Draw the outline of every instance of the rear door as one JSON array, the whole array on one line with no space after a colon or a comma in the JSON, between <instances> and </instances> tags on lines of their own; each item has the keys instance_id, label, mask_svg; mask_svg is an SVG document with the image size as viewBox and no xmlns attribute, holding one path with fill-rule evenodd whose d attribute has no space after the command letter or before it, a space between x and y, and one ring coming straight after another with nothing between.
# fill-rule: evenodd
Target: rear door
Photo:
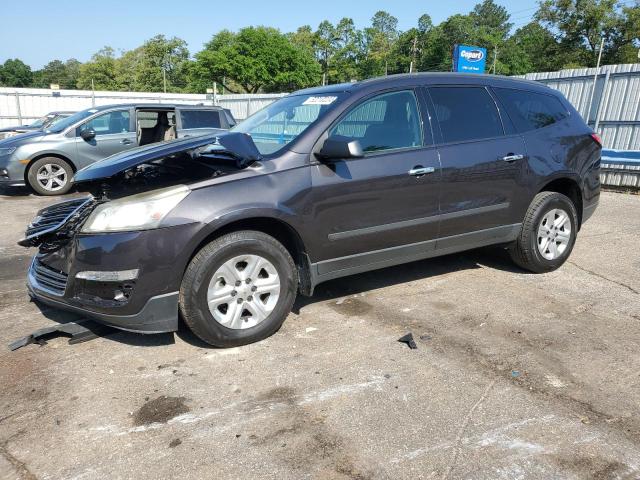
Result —
<instances>
[{"instance_id":1,"label":"rear door","mask_svg":"<svg viewBox=\"0 0 640 480\"><path fill-rule=\"evenodd\" d=\"M328 135L338 135L358 139L366 153L363 158L333 161L329 163L316 162L312 167L313 222L320 261L350 256L318 265L318 273L323 276L332 270L369 265L408 255L404 248L393 248L415 244L412 254L417 250L423 252L436 247L426 242L437 237L438 225L437 221L440 168L437 151L433 145L429 127L424 125L428 120L414 90L406 89L375 95L356 104L329 130Z\"/></svg>"},{"instance_id":2,"label":"rear door","mask_svg":"<svg viewBox=\"0 0 640 480\"><path fill-rule=\"evenodd\" d=\"M189 108L176 108L177 116L177 136L180 138L196 136L220 132L229 129L226 118L221 110Z\"/></svg>"},{"instance_id":3,"label":"rear door","mask_svg":"<svg viewBox=\"0 0 640 480\"><path fill-rule=\"evenodd\" d=\"M75 139L77 159L77 166L82 167L91 163L136 146L136 136L134 128L131 109L125 108L111 111L98 115L76 128L76 135ZM94 130L96 136L90 140L84 140L81 136L81 131L90 129Z\"/></svg>"},{"instance_id":4,"label":"rear door","mask_svg":"<svg viewBox=\"0 0 640 480\"><path fill-rule=\"evenodd\" d=\"M442 167L442 187L440 201L440 234L439 249L455 248L463 246L495 243L503 235L509 237L518 227L513 225L522 222L519 204L528 194L525 181L527 169L525 144L521 136L515 133L510 122L503 124L497 103L487 88L480 86L435 86L428 89L433 108L438 138L438 146Z\"/></svg>"}]
</instances>

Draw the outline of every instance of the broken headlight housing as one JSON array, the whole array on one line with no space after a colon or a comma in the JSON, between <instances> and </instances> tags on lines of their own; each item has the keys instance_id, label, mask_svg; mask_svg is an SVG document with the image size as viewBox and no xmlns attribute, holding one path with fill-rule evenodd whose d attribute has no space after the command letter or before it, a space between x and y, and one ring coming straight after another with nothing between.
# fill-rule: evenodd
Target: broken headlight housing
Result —
<instances>
[{"instance_id":1,"label":"broken headlight housing","mask_svg":"<svg viewBox=\"0 0 640 480\"><path fill-rule=\"evenodd\" d=\"M81 233L98 233L153 229L158 227L167 214L181 202L189 194L190 189L183 185L155 190L126 197L98 205L93 211L83 226Z\"/></svg>"}]
</instances>

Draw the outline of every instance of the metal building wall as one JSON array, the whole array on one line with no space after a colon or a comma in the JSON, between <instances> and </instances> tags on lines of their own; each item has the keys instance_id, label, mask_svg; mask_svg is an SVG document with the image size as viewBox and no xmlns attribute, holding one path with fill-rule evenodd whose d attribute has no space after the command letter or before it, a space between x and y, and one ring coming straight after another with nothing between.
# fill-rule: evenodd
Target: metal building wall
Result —
<instances>
[{"instance_id":1,"label":"metal building wall","mask_svg":"<svg viewBox=\"0 0 640 480\"><path fill-rule=\"evenodd\" d=\"M587 121L601 136L606 148L621 150L640 150L640 63L600 66L591 109L589 104L594 82L595 68L572 69L559 71L527 74L523 78L538 81L562 92Z\"/></svg>"}]
</instances>

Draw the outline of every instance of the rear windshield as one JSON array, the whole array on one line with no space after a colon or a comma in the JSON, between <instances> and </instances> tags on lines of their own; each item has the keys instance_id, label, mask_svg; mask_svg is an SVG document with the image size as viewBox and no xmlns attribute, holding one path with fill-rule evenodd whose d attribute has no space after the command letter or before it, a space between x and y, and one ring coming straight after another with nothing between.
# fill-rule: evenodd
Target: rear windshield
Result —
<instances>
[{"instance_id":1,"label":"rear windshield","mask_svg":"<svg viewBox=\"0 0 640 480\"><path fill-rule=\"evenodd\" d=\"M182 124L182 129L209 128L221 128L221 124L219 111L213 110L181 110L180 113Z\"/></svg>"},{"instance_id":2,"label":"rear windshield","mask_svg":"<svg viewBox=\"0 0 640 480\"><path fill-rule=\"evenodd\" d=\"M494 90L515 125L518 132L520 133L546 127L555 123L567 117L569 113L560 100L551 95L515 89L503 88L494 88Z\"/></svg>"}]
</instances>

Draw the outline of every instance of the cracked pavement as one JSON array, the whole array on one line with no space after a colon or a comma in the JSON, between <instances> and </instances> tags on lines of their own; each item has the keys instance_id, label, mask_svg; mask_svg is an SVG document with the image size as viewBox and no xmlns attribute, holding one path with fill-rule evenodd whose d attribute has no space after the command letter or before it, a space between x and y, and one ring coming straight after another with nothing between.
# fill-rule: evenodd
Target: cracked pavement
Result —
<instances>
[{"instance_id":1,"label":"cracked pavement","mask_svg":"<svg viewBox=\"0 0 640 480\"><path fill-rule=\"evenodd\" d=\"M325 283L311 299L301 298L279 333L258 344L226 350L210 349L184 330L174 334L145 336L121 332L71 347L63 337L9 352L5 345L33 330L79 317L30 303L23 283L31 252L15 244L37 209L55 200L10 192L0 198L4 214L0 220L0 342L5 344L0 353L0 479L116 479L120 478L323 479L640 479L640 254L640 196L603 192L599 209L581 231L570 261L556 272L536 276L515 268L501 249L488 248L376 271ZM396 339L411 331L419 347L413 351Z\"/></svg>"}]
</instances>

